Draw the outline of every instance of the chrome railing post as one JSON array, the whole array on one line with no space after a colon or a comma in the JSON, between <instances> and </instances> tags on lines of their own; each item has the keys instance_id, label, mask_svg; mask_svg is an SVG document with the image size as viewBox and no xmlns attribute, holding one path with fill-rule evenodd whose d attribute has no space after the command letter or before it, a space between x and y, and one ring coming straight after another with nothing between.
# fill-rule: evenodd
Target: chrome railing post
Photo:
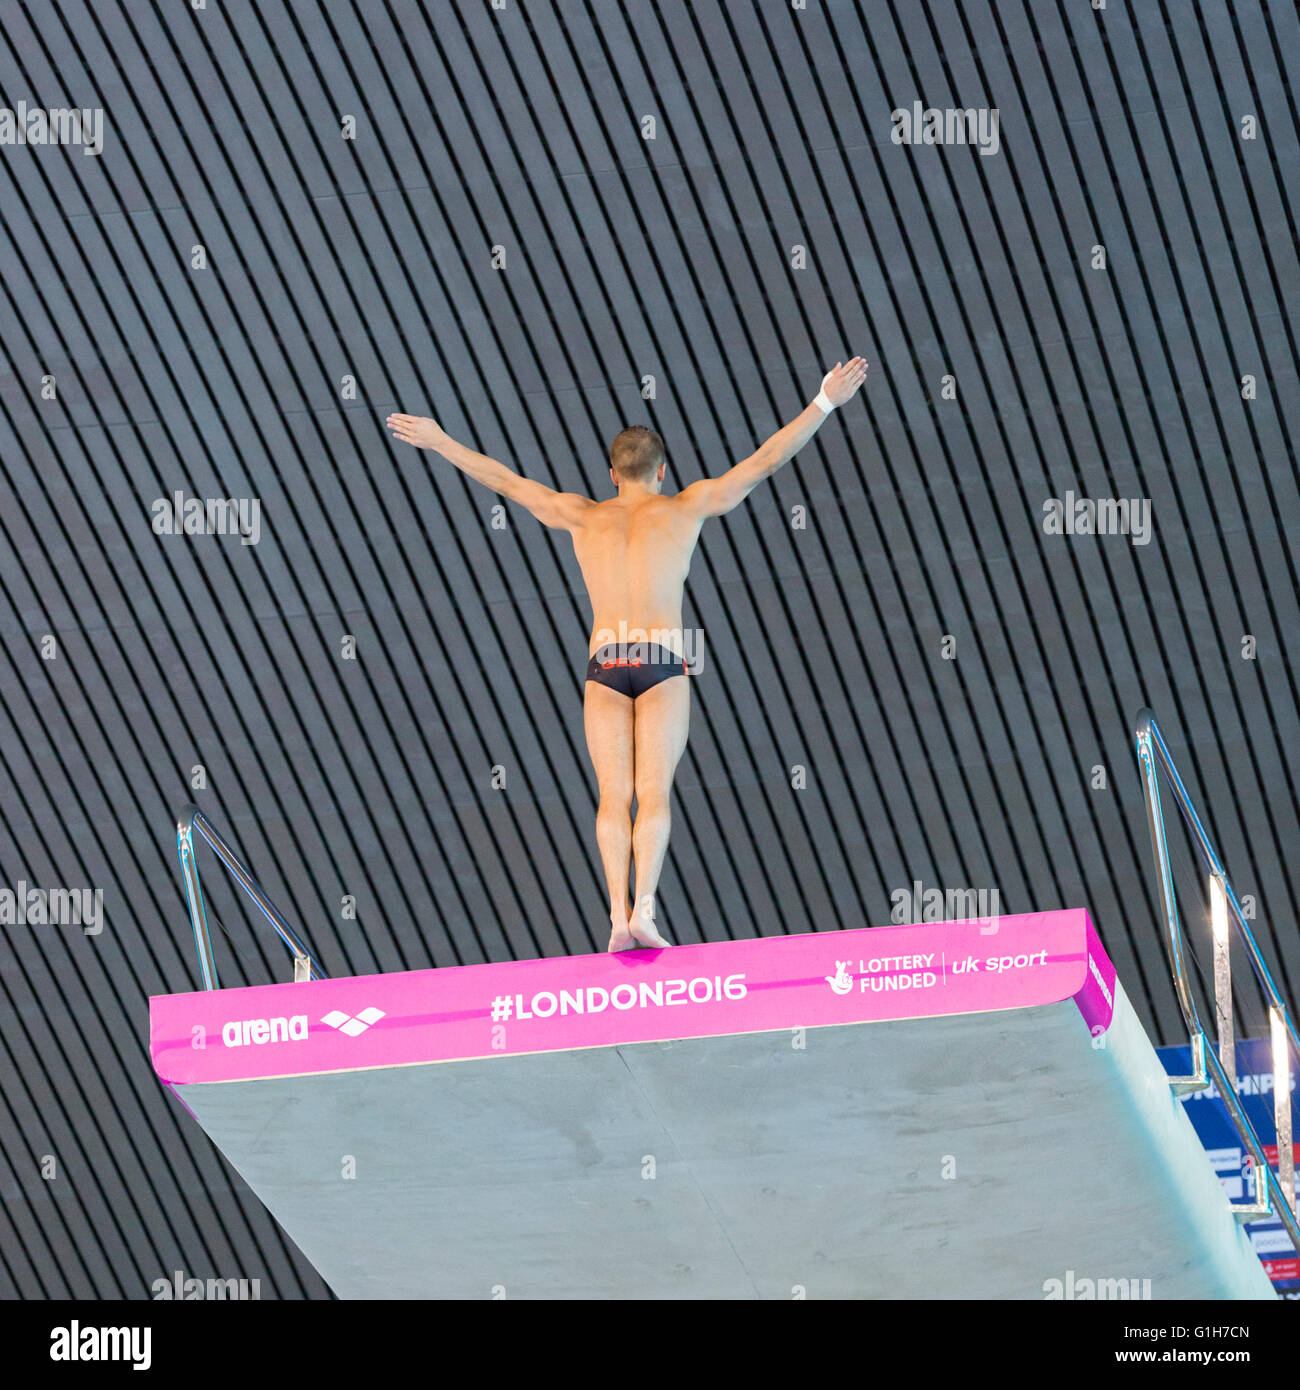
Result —
<instances>
[{"instance_id":1,"label":"chrome railing post","mask_svg":"<svg viewBox=\"0 0 1300 1390\"><path fill-rule=\"evenodd\" d=\"M1284 1020L1278 1010L1270 1008L1270 1023L1274 1059L1274 1113L1279 1163L1279 1183L1289 1205L1294 1209L1296 1196L1294 1157L1293 1117L1290 1087L1291 1071Z\"/></svg>"},{"instance_id":2,"label":"chrome railing post","mask_svg":"<svg viewBox=\"0 0 1300 1390\"><path fill-rule=\"evenodd\" d=\"M1178 999L1192 1047L1192 1072L1190 1076L1170 1078L1170 1083L1178 1094L1186 1094L1205 1089L1209 1083L1204 1058L1204 1034L1188 982L1181 929L1163 818L1152 737L1154 721L1148 710L1139 713L1136 734L1137 750L1143 781L1150 834L1157 867L1157 876L1163 912L1162 928Z\"/></svg>"},{"instance_id":3,"label":"chrome railing post","mask_svg":"<svg viewBox=\"0 0 1300 1390\"><path fill-rule=\"evenodd\" d=\"M1236 1086L1235 1032L1231 987L1231 970L1230 941L1225 879L1222 875L1212 873L1208 879L1211 904L1211 919L1213 943L1213 966L1218 1054L1226 1074L1232 1084Z\"/></svg>"},{"instance_id":4,"label":"chrome railing post","mask_svg":"<svg viewBox=\"0 0 1300 1390\"><path fill-rule=\"evenodd\" d=\"M244 891L254 902L294 956L294 982L325 978L303 945L261 887L198 808L191 804L183 808L177 823L178 849L204 988L211 990L219 987L193 845L193 831L197 830Z\"/></svg>"},{"instance_id":5,"label":"chrome railing post","mask_svg":"<svg viewBox=\"0 0 1300 1390\"><path fill-rule=\"evenodd\" d=\"M198 808L190 805L183 809L177 824L178 851L204 989L209 991L220 987L218 979L195 856L192 836L193 820Z\"/></svg>"}]
</instances>

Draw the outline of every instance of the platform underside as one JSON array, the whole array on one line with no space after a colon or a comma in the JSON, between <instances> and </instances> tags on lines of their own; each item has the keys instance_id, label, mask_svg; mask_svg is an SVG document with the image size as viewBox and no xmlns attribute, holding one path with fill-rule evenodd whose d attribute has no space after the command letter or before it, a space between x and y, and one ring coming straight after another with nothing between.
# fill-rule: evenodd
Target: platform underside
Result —
<instances>
[{"instance_id":1,"label":"platform underside","mask_svg":"<svg viewBox=\"0 0 1300 1390\"><path fill-rule=\"evenodd\" d=\"M780 1298L984 1297L1038 1299L1105 1279L1101 1297L1272 1297L1269 1285L1121 989L1104 1047L1097 1047L1073 1002L984 1014L702 1038L179 1088L197 1118L340 1296L391 1298Z\"/></svg>"}]
</instances>

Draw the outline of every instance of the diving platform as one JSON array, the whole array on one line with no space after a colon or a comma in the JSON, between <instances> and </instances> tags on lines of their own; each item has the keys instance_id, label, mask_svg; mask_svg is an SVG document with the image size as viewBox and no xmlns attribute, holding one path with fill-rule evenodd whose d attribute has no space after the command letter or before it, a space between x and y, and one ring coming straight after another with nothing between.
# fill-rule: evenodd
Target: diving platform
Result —
<instances>
[{"instance_id":1,"label":"diving platform","mask_svg":"<svg viewBox=\"0 0 1300 1390\"><path fill-rule=\"evenodd\" d=\"M340 1297L492 1299L1273 1298L1269 1282L1083 909L875 928L185 993L150 999L154 1069Z\"/></svg>"}]
</instances>

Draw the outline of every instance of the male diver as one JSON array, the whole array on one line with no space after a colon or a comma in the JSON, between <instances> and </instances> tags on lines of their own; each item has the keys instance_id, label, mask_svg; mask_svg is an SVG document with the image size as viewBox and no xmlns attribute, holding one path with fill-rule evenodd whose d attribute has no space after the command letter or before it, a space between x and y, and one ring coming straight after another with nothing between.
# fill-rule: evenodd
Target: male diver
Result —
<instances>
[{"instance_id":1,"label":"male diver","mask_svg":"<svg viewBox=\"0 0 1300 1390\"><path fill-rule=\"evenodd\" d=\"M598 784L597 839L610 899L611 934L608 951L669 945L655 924L656 891L669 838L671 786L689 732L690 690L682 626L683 587L704 519L727 513L797 453L837 407L851 400L866 379L867 363L856 357L829 370L814 401L750 455L721 475L694 482L673 496L661 493L666 467L664 443L655 431L637 424L621 431L610 445L610 476L618 495L601 501L554 490L452 440L432 419L393 413L386 421L395 439L436 452L473 479L526 508L546 526L570 533L593 610L584 700L585 733ZM635 867L634 901L628 903L629 869Z\"/></svg>"}]
</instances>

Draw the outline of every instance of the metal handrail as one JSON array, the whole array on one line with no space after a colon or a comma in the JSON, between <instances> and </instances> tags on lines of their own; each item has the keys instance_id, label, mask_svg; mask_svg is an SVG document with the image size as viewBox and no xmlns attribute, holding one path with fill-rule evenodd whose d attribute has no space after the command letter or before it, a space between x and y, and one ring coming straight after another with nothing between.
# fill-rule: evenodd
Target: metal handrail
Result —
<instances>
[{"instance_id":1,"label":"metal handrail","mask_svg":"<svg viewBox=\"0 0 1300 1390\"><path fill-rule=\"evenodd\" d=\"M1190 799L1151 710L1143 707L1136 717L1135 738L1163 907L1165 943L1178 999L1189 1035L1193 1067L1191 1076L1169 1078L1175 1094L1186 1094L1208 1088L1212 1079L1243 1142L1255 1162L1255 1201L1251 1204L1230 1203L1238 1221L1253 1221L1274 1215L1282 1222L1295 1248L1300 1252L1300 1226L1294 1206L1294 1172L1292 1156L1292 1107L1289 1089L1284 1099L1278 1095L1277 1074L1289 1072L1285 1055L1287 1042L1300 1063L1300 1034L1260 950L1217 853ZM1273 1173L1252 1123L1236 1091L1231 1034L1231 981L1225 948L1215 976L1220 1048L1227 1047L1227 1067L1214 1046L1209 1046L1191 991L1164 824L1157 773L1157 762L1163 771L1209 872L1212 888L1220 888L1229 914L1245 942L1256 975L1269 1000L1273 1018L1283 1025L1274 1029L1275 1114L1278 1120L1279 1165L1285 1182Z\"/></svg>"},{"instance_id":2,"label":"metal handrail","mask_svg":"<svg viewBox=\"0 0 1300 1390\"><path fill-rule=\"evenodd\" d=\"M188 804L182 809L177 822L177 845L204 987L211 991L219 987L191 832L197 830L264 915L294 956L294 980L321 979L325 977L276 907L196 805Z\"/></svg>"}]
</instances>

